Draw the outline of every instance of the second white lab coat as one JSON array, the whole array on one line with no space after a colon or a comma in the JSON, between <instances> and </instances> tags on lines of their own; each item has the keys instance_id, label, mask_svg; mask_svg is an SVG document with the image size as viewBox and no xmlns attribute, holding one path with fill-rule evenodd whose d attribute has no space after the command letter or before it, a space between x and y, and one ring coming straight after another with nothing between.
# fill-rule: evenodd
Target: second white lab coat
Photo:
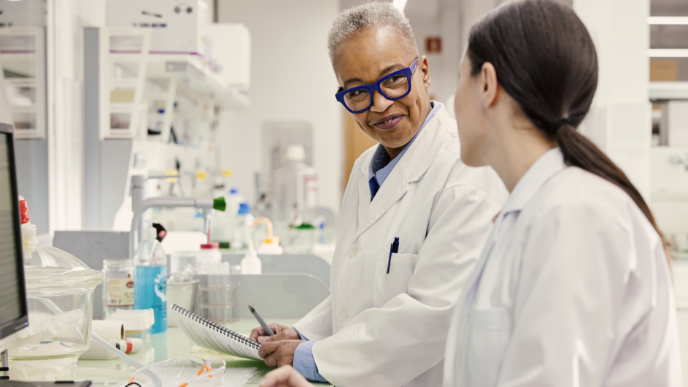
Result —
<instances>
[{"instance_id":1,"label":"second white lab coat","mask_svg":"<svg viewBox=\"0 0 688 387\"><path fill-rule=\"evenodd\" d=\"M448 339L444 387L536 386L607 387L682 387L675 309L670 272L660 237L631 198L616 186L588 172L565 164L559 147L543 155L517 184L496 221L493 231L459 301Z\"/></svg>"},{"instance_id":2,"label":"second white lab coat","mask_svg":"<svg viewBox=\"0 0 688 387\"><path fill-rule=\"evenodd\" d=\"M330 382L339 386L436 386L441 384L445 343L451 317L465 280L473 268L491 226L491 221L508 194L493 169L469 168L460 162L456 124L442 107L423 129L380 188L372 203L368 179L368 169L375 147L368 150L356 161L343 199L337 244L331 271L331 296L296 324L295 328L308 339L317 341L313 346L313 355L320 374ZM395 237L399 237L399 253L390 255L390 247Z\"/></svg>"}]
</instances>

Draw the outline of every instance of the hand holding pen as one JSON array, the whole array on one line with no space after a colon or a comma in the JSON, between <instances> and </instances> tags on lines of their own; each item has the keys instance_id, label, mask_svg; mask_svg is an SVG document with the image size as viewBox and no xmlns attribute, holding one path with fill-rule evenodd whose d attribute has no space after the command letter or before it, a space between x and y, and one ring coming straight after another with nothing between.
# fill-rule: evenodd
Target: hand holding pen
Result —
<instances>
[{"instance_id":1,"label":"hand holding pen","mask_svg":"<svg viewBox=\"0 0 688 387\"><path fill-rule=\"evenodd\" d=\"M263 344L267 342L290 340L299 340L301 339L297 331L292 327L276 323L266 324L260 316L256 316L257 313L254 308L249 305L249 309L261 325L258 327L253 329L249 337L252 340ZM269 328L267 332L265 328Z\"/></svg>"}]
</instances>

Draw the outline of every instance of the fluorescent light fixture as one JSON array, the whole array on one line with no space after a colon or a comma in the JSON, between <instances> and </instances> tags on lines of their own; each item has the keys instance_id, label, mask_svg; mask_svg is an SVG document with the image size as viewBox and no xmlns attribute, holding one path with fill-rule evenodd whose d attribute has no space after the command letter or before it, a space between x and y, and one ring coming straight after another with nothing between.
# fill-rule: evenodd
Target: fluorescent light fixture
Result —
<instances>
[{"instance_id":1,"label":"fluorescent light fixture","mask_svg":"<svg viewBox=\"0 0 688 387\"><path fill-rule=\"evenodd\" d=\"M648 17L646 22L650 25L688 25L688 17Z\"/></svg>"},{"instance_id":2,"label":"fluorescent light fixture","mask_svg":"<svg viewBox=\"0 0 688 387\"><path fill-rule=\"evenodd\" d=\"M688 58L688 49L648 49L647 52L648 57L659 58Z\"/></svg>"},{"instance_id":3,"label":"fluorescent light fixture","mask_svg":"<svg viewBox=\"0 0 688 387\"><path fill-rule=\"evenodd\" d=\"M406 4L407 2L407 0L393 0L393 6L403 12Z\"/></svg>"}]
</instances>

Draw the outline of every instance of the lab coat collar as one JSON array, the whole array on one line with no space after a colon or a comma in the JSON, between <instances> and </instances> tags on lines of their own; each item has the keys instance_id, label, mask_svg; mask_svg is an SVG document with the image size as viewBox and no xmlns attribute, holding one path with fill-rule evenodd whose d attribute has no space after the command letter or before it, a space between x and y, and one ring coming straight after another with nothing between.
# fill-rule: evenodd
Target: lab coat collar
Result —
<instances>
[{"instance_id":1,"label":"lab coat collar","mask_svg":"<svg viewBox=\"0 0 688 387\"><path fill-rule=\"evenodd\" d=\"M548 180L559 172L567 167L564 161L563 155L559 147L550 150L543 155L532 165L518 182L511 193L498 217L495 229L499 230L503 219L510 213L521 211L535 194ZM496 232L495 239L500 232Z\"/></svg>"},{"instance_id":2,"label":"lab coat collar","mask_svg":"<svg viewBox=\"0 0 688 387\"><path fill-rule=\"evenodd\" d=\"M368 180L368 168L375 152L371 152L361 166L361 176L358 189L359 193L358 213L359 223L357 237L366 230L387 212L391 206L403 197L408 190L409 185L419 180L428 169L444 137L444 132L456 129L444 106L441 106L434 117L429 121L389 175L372 201L370 199L370 190Z\"/></svg>"}]
</instances>

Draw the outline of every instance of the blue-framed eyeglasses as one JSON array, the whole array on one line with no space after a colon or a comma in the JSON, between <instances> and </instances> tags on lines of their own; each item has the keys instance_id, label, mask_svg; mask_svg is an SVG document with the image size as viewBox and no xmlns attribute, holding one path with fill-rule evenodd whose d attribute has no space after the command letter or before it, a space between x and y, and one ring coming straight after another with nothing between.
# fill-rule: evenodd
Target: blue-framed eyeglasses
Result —
<instances>
[{"instance_id":1,"label":"blue-framed eyeglasses","mask_svg":"<svg viewBox=\"0 0 688 387\"><path fill-rule=\"evenodd\" d=\"M383 77L373 84L357 86L346 90L341 90L335 94L337 100L344 105L348 111L355 114L364 112L371 108L373 104L373 92L377 91L388 100L397 100L402 98L409 94L412 86L411 78L417 67L419 59L415 59L409 67L394 72Z\"/></svg>"}]
</instances>

